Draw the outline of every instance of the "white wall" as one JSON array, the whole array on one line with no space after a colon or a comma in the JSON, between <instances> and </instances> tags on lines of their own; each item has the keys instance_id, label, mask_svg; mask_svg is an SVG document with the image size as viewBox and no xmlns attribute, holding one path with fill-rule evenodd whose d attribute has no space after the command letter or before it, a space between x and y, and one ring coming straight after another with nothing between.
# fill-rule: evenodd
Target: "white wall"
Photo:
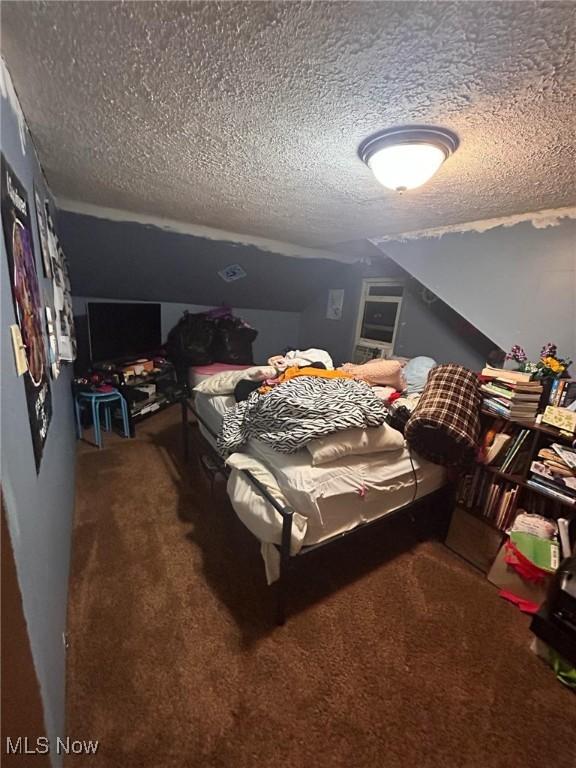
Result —
<instances>
[{"instance_id":1,"label":"white wall","mask_svg":"<svg viewBox=\"0 0 576 768\"><path fill-rule=\"evenodd\" d=\"M543 344L549 341L557 343L561 355L576 358L576 221L564 220L559 226L536 230L529 222L506 228L502 227L482 233L449 234L437 239L422 239L400 243L385 243L380 247L384 252L461 314L482 332L507 351L515 343L522 344L532 359L536 358Z\"/></svg>"},{"instance_id":2,"label":"white wall","mask_svg":"<svg viewBox=\"0 0 576 768\"><path fill-rule=\"evenodd\" d=\"M258 335L253 345L254 359L256 363L264 362L273 355L281 353L284 348L288 346L296 348L298 344L300 319L300 313L292 312L275 311L234 308L233 313L247 322L258 331ZM162 337L164 341L169 331L178 321L186 309L191 313L207 311L213 307L179 303L161 302L161 315ZM119 300L74 296L73 301L74 315L86 315L86 302L96 302L101 301L110 302Z\"/></svg>"}]
</instances>

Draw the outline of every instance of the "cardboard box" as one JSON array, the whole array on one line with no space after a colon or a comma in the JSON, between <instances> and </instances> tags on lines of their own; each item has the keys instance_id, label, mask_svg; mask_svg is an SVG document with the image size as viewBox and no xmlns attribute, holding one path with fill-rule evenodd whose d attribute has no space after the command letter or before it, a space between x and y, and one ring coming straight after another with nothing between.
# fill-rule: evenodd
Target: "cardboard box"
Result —
<instances>
[{"instance_id":1,"label":"cardboard box","mask_svg":"<svg viewBox=\"0 0 576 768\"><path fill-rule=\"evenodd\" d=\"M546 577L543 582L537 584L525 580L510 566L505 563L505 549L503 545L497 555L488 573L487 577L489 581L500 589L504 589L521 598L532 602L540 606L545 600L552 576Z\"/></svg>"}]
</instances>

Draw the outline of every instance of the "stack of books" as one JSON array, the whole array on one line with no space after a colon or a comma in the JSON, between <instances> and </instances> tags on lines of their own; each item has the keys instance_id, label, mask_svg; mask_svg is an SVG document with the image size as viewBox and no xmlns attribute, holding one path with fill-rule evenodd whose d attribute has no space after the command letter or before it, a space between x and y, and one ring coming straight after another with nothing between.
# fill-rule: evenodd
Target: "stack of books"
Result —
<instances>
[{"instance_id":1,"label":"stack of books","mask_svg":"<svg viewBox=\"0 0 576 768\"><path fill-rule=\"evenodd\" d=\"M512 371L506 371L501 369L498 376L492 377L480 386L484 397L483 407L492 412L510 419L527 420L535 419L542 393L542 385L538 382L530 380L531 373ZM485 370L495 371L499 369L484 369L483 376L487 378Z\"/></svg>"},{"instance_id":2,"label":"stack of books","mask_svg":"<svg viewBox=\"0 0 576 768\"><path fill-rule=\"evenodd\" d=\"M464 508L487 520L500 530L506 530L515 517L516 499L519 490L517 485L496 479L478 467L474 473L464 476L459 485L457 497L458 503Z\"/></svg>"},{"instance_id":3,"label":"stack of books","mask_svg":"<svg viewBox=\"0 0 576 768\"><path fill-rule=\"evenodd\" d=\"M542 448L538 454L538 460L532 462L530 468L531 474L527 482L529 486L547 495L572 505L576 504L576 450L553 442L549 448Z\"/></svg>"}]
</instances>

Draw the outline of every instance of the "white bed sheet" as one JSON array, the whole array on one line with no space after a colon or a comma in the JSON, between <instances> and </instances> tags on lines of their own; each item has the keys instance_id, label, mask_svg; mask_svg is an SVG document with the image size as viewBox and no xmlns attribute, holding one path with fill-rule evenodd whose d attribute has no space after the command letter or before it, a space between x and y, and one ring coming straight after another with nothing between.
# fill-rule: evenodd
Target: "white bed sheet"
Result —
<instances>
[{"instance_id":1,"label":"white bed sheet","mask_svg":"<svg viewBox=\"0 0 576 768\"><path fill-rule=\"evenodd\" d=\"M245 452L260 461L273 475L284 498L294 509L307 518L308 522L304 545L317 543L395 510L412 500L432 493L445 483L445 469L412 454L412 460L417 480L416 495L414 476L408 448L397 451L346 457L326 465L312 467L310 453L305 448L293 454L280 454L261 441L250 440ZM219 431L223 413L234 404L233 396L207 396L197 392L195 400L196 409L215 432ZM245 525L248 495L257 495L250 482L241 472L231 485L243 496L244 518ZM216 445L209 433L200 425L202 433L211 444Z\"/></svg>"}]
</instances>

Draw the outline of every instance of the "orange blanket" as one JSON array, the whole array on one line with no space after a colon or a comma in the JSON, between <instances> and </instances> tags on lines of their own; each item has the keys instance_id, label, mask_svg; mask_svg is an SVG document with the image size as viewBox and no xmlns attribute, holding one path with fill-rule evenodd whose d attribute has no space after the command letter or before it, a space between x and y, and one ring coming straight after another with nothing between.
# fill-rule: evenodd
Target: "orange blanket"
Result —
<instances>
[{"instance_id":1,"label":"orange blanket","mask_svg":"<svg viewBox=\"0 0 576 768\"><path fill-rule=\"evenodd\" d=\"M295 378L299 377L308 376L333 379L334 378L344 378L353 379L353 375L342 371L321 369L313 367L291 367L278 377L270 381L270 385L261 386L258 391L262 394L269 392L273 387Z\"/></svg>"}]
</instances>

